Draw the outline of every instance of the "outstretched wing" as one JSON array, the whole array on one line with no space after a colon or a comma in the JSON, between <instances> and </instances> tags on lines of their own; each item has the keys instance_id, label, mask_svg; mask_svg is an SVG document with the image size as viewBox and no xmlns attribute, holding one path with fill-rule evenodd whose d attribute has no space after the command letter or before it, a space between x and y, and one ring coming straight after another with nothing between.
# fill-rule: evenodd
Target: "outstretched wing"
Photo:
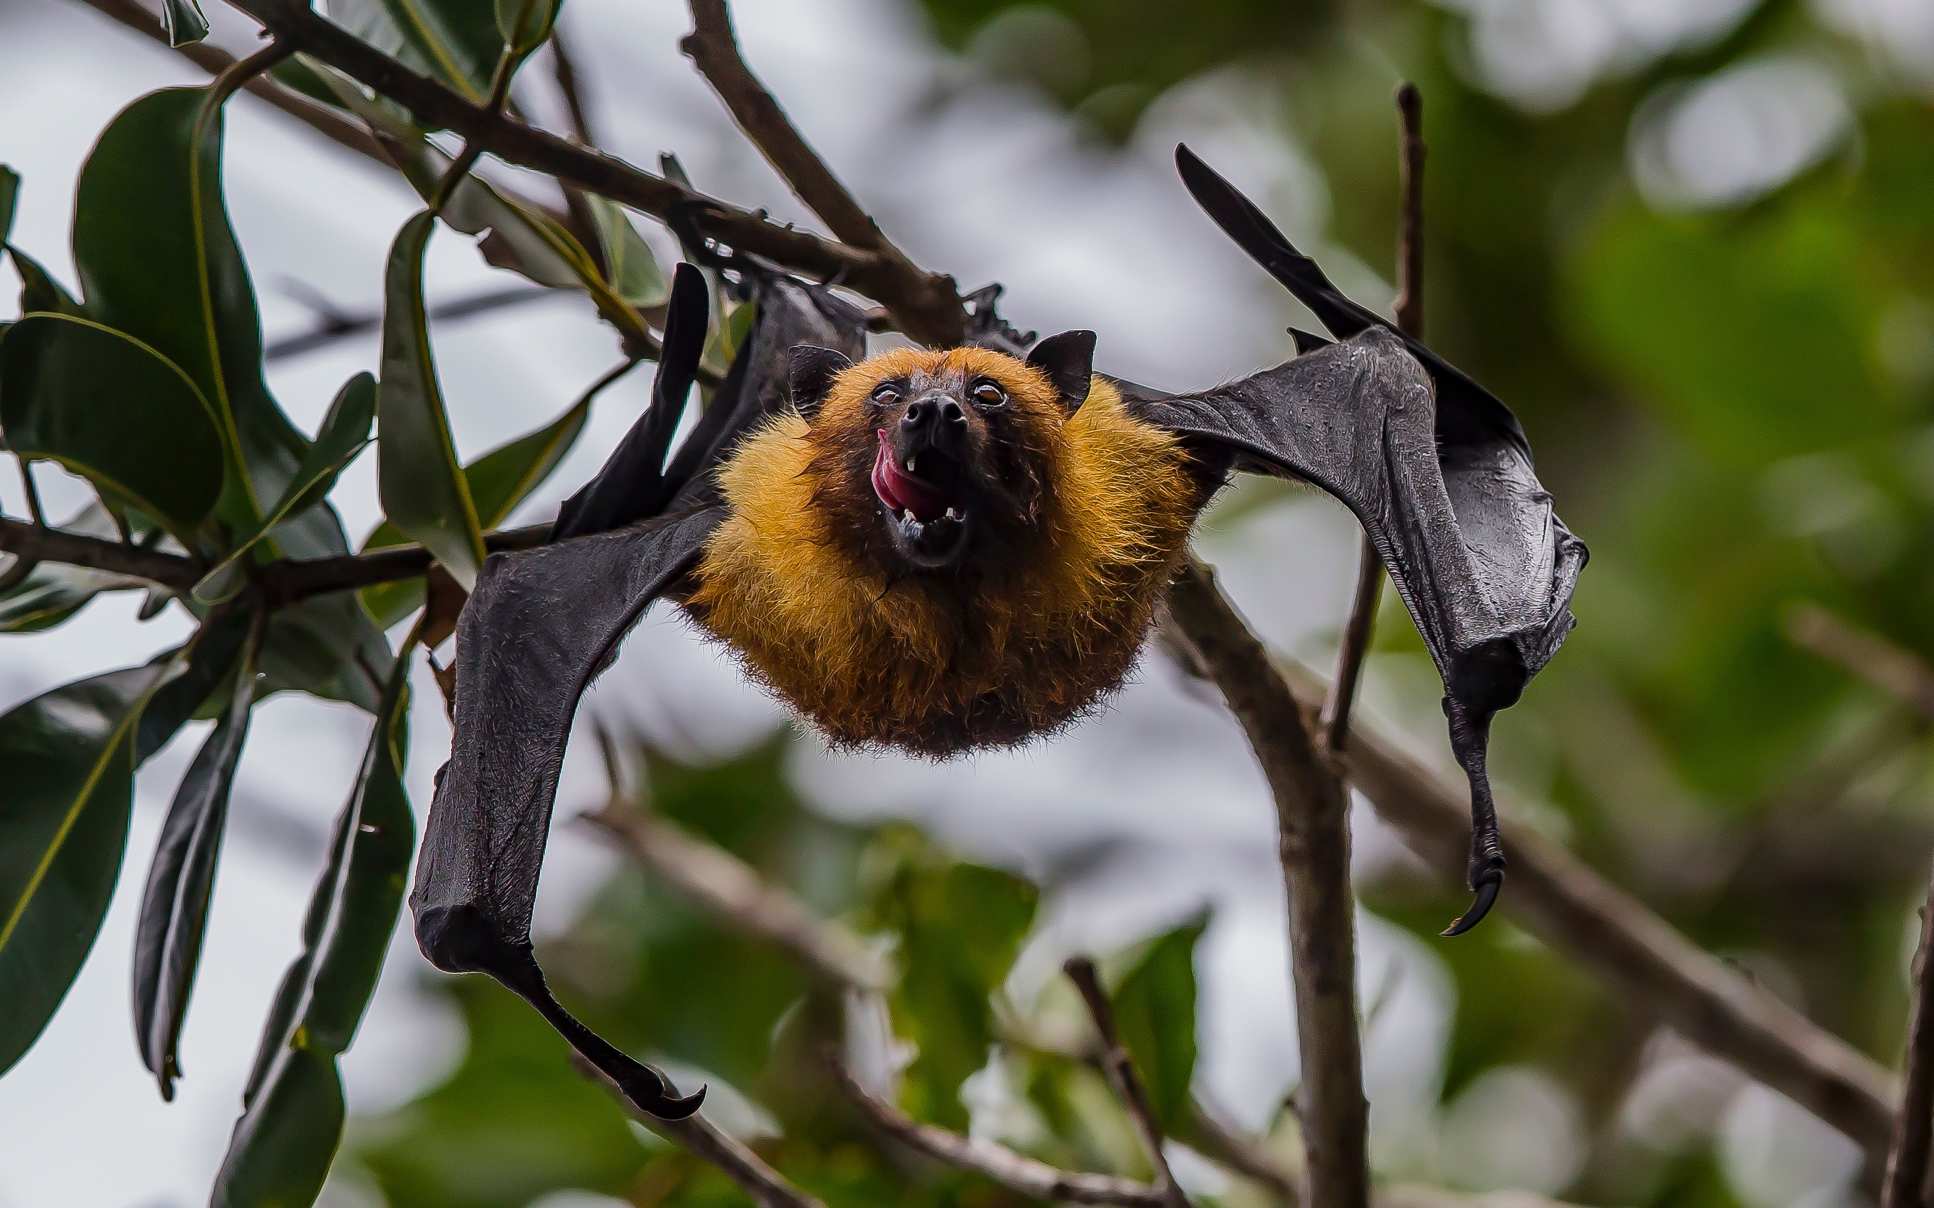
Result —
<instances>
[{"instance_id":1,"label":"outstretched wing","mask_svg":"<svg viewBox=\"0 0 1934 1208\"><path fill-rule=\"evenodd\" d=\"M1200 444L1231 451L1240 467L1308 480L1343 501L1356 515L1383 560L1443 678L1451 744L1471 784L1473 827L1468 880L1478 899L1448 934L1475 926L1496 898L1505 866L1485 764L1491 718L1517 700L1527 682L1551 657L1573 624L1568 604L1588 551L1559 520L1533 469L1527 440L1509 409L1475 382L1346 297L1247 200L1182 147L1177 159L1190 191L1218 223L1345 341L1335 345L1295 332L1304 356L1215 390L1173 397L1134 387L1123 392L1138 415Z\"/></svg>"},{"instance_id":2,"label":"outstretched wing","mask_svg":"<svg viewBox=\"0 0 1934 1208\"><path fill-rule=\"evenodd\" d=\"M787 404L788 350L800 340L861 353L865 331L861 312L816 286L776 277L753 283L757 313L746 343L692 433L667 465L666 454L696 372L706 332L704 285L696 270L682 265L675 279L654 399L596 477L561 509L550 545L489 558L458 624L454 750L438 778L411 900L419 946L435 965L451 972L487 972L526 999L586 1058L618 1085L641 1110L669 1119L695 1112L704 1092L680 1098L659 1074L622 1053L569 1014L550 992L533 952L529 929L560 770L579 698L644 610L688 573L727 511L711 490L711 471L743 432Z\"/></svg>"}]
</instances>

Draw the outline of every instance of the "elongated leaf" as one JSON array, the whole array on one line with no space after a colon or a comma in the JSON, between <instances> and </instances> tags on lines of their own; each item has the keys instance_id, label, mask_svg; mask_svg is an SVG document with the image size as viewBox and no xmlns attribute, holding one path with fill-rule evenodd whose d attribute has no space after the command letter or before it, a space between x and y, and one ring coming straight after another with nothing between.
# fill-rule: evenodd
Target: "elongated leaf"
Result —
<instances>
[{"instance_id":1,"label":"elongated leaf","mask_svg":"<svg viewBox=\"0 0 1934 1208\"><path fill-rule=\"evenodd\" d=\"M240 570L242 557L280 523L316 505L330 492L343 469L367 446L375 408L375 381L365 373L353 376L335 398L320 427L316 441L306 450L292 479L255 529L238 541L230 553L194 586L194 596L204 602L218 602L232 597L246 581Z\"/></svg>"},{"instance_id":2,"label":"elongated leaf","mask_svg":"<svg viewBox=\"0 0 1934 1208\"><path fill-rule=\"evenodd\" d=\"M5 987L4 1009L0 1009L0 1074L13 1066L38 1038L77 974L101 926L121 863L130 814L135 730L143 704L180 664L171 660L93 677L57 688L0 716L0 768L5 768L5 805L0 810L0 985Z\"/></svg>"},{"instance_id":3,"label":"elongated leaf","mask_svg":"<svg viewBox=\"0 0 1934 1208\"><path fill-rule=\"evenodd\" d=\"M10 166L0 163L0 246L8 241L15 212L19 187L21 178Z\"/></svg>"},{"instance_id":4,"label":"elongated leaf","mask_svg":"<svg viewBox=\"0 0 1934 1208\"><path fill-rule=\"evenodd\" d=\"M664 304L669 297L670 285L649 245L641 237L622 206L605 198L593 195L588 200L596 221L596 233L608 268L607 279L617 296L635 307L656 307Z\"/></svg>"},{"instance_id":5,"label":"elongated leaf","mask_svg":"<svg viewBox=\"0 0 1934 1208\"><path fill-rule=\"evenodd\" d=\"M456 453L430 347L423 278L424 255L436 216L427 210L408 221L392 246L386 276L381 383L378 394L381 438L378 453L380 496L388 519L402 531L425 546L466 590L473 586L485 555L478 515Z\"/></svg>"},{"instance_id":6,"label":"elongated leaf","mask_svg":"<svg viewBox=\"0 0 1934 1208\"><path fill-rule=\"evenodd\" d=\"M1119 1034L1147 1089L1151 1107L1165 1131L1174 1131L1186 1118L1196 1057L1196 980L1194 970L1194 949L1206 927L1206 918L1200 918L1156 938L1123 977L1112 997Z\"/></svg>"},{"instance_id":7,"label":"elongated leaf","mask_svg":"<svg viewBox=\"0 0 1934 1208\"><path fill-rule=\"evenodd\" d=\"M196 0L163 0L163 20L170 47L179 47L201 41L209 34L209 26Z\"/></svg>"},{"instance_id":8,"label":"elongated leaf","mask_svg":"<svg viewBox=\"0 0 1934 1208\"><path fill-rule=\"evenodd\" d=\"M146 1067L156 1075L163 1099L172 1099L174 1079L180 1076L178 1044L198 963L230 795L248 727L255 689L254 650L247 649L240 660L227 711L197 753L174 796L147 879L136 930L133 971L133 1001L137 1043Z\"/></svg>"},{"instance_id":9,"label":"elongated leaf","mask_svg":"<svg viewBox=\"0 0 1934 1208\"><path fill-rule=\"evenodd\" d=\"M38 314L15 323L0 346L0 422L15 453L53 460L91 481L99 490L158 518L187 545L223 491L224 460L221 441L209 404L181 368L150 346L127 334L90 321L63 315Z\"/></svg>"},{"instance_id":10,"label":"elongated leaf","mask_svg":"<svg viewBox=\"0 0 1934 1208\"><path fill-rule=\"evenodd\" d=\"M571 407L548 425L483 454L463 470L484 529L500 527L514 509L547 479L581 435L595 397L622 375L607 375L593 384ZM384 629L400 621L424 603L424 582L418 578L373 586L362 593L363 606ZM394 525L386 521L364 542L364 551L404 545L410 538Z\"/></svg>"},{"instance_id":11,"label":"elongated leaf","mask_svg":"<svg viewBox=\"0 0 1934 1208\"><path fill-rule=\"evenodd\" d=\"M370 44L413 67L444 82L476 103L485 100L492 71L504 42L497 28L493 0L329 0L327 7L330 18Z\"/></svg>"},{"instance_id":12,"label":"elongated leaf","mask_svg":"<svg viewBox=\"0 0 1934 1208\"><path fill-rule=\"evenodd\" d=\"M310 1205L320 1190L341 1134L345 1105L337 1060L351 1043L374 988L402 900L415 828L402 782L410 643L392 669L352 795L336 826L331 853L311 901L303 932L304 949L285 975L273 1005L237 1125L211 1197L216 1206Z\"/></svg>"},{"instance_id":13,"label":"elongated leaf","mask_svg":"<svg viewBox=\"0 0 1934 1208\"><path fill-rule=\"evenodd\" d=\"M556 19L561 0L495 0L494 13L499 36L520 58L534 52L550 35Z\"/></svg>"},{"instance_id":14,"label":"elongated leaf","mask_svg":"<svg viewBox=\"0 0 1934 1208\"><path fill-rule=\"evenodd\" d=\"M206 716L225 707L226 698L219 695L230 679L251 628L251 617L227 610L215 610L182 649L162 658L185 657L186 669L160 686L143 710L136 731L135 760L138 767L160 750L186 722L198 716Z\"/></svg>"},{"instance_id":15,"label":"elongated leaf","mask_svg":"<svg viewBox=\"0 0 1934 1208\"><path fill-rule=\"evenodd\" d=\"M12 258L21 283L20 306L21 313L45 312L76 316L85 314L82 305L34 259L11 245L7 249Z\"/></svg>"}]
</instances>

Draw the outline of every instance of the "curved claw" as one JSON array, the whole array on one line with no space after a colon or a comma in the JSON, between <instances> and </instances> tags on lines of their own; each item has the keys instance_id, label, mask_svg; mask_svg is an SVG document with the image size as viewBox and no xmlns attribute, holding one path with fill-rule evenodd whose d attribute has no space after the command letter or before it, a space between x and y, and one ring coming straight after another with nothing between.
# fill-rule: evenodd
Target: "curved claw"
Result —
<instances>
[{"instance_id":1,"label":"curved claw","mask_svg":"<svg viewBox=\"0 0 1934 1208\"><path fill-rule=\"evenodd\" d=\"M695 1092L684 1097L672 1094L669 1082L655 1071L650 1071L657 1077L658 1085L655 1091L648 1094L638 1094L627 1088L626 1095L640 1110L658 1119L673 1122L685 1120L697 1113L706 1097L708 1086L702 1086Z\"/></svg>"},{"instance_id":2,"label":"curved claw","mask_svg":"<svg viewBox=\"0 0 1934 1208\"><path fill-rule=\"evenodd\" d=\"M1503 881L1503 871L1495 871L1475 886L1476 894L1471 906L1439 934L1443 937L1454 937L1468 932L1486 917L1494 905L1500 893Z\"/></svg>"}]
</instances>

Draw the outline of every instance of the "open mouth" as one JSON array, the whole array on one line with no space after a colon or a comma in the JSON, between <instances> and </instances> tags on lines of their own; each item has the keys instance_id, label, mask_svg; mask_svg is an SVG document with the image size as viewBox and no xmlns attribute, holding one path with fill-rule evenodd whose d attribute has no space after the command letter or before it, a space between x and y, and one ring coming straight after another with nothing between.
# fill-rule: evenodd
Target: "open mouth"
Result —
<instances>
[{"instance_id":1,"label":"open mouth","mask_svg":"<svg viewBox=\"0 0 1934 1208\"><path fill-rule=\"evenodd\" d=\"M950 563L963 550L971 516L964 497L962 469L954 459L933 449L901 456L897 454L885 430L879 430L876 460L871 475L872 486L883 507L889 532L900 552L917 565L932 568Z\"/></svg>"}]
</instances>

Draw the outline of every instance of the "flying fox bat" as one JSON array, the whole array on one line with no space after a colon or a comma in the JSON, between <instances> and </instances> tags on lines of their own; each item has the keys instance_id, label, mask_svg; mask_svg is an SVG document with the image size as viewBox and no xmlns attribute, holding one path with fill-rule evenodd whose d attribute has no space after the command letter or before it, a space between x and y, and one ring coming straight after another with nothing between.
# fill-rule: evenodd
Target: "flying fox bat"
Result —
<instances>
[{"instance_id":1,"label":"flying fox bat","mask_svg":"<svg viewBox=\"0 0 1934 1208\"><path fill-rule=\"evenodd\" d=\"M454 751L440 774L411 901L420 948L440 969L488 972L524 997L643 1110L668 1119L689 1115L700 1104L575 1020L551 995L533 952L528 928L564 749L578 700L646 606L665 595L836 745L884 744L932 757L1020 743L1071 725L1119 686L1141 648L1200 511L1235 469L1307 480L1346 503L1370 536L1440 671L1452 745L1472 788L1471 908L1449 933L1473 926L1496 900L1504 863L1484 761L1490 720L1547 661L1572 625L1567 605L1587 552L1555 516L1515 417L1480 386L1340 293L1245 197L1181 147L1182 180L1211 217L1326 324L1339 343L1297 332L1295 359L1223 387L1172 396L1093 373L1094 333L1071 330L1021 351L1004 323L983 324L986 346L895 349L864 360L864 316L824 288L766 272L747 274L758 311L747 342L686 441L670 449L703 343L707 305L700 273L684 264L676 275L653 402L596 477L562 508L549 546L491 556L459 621Z\"/></svg>"}]
</instances>

